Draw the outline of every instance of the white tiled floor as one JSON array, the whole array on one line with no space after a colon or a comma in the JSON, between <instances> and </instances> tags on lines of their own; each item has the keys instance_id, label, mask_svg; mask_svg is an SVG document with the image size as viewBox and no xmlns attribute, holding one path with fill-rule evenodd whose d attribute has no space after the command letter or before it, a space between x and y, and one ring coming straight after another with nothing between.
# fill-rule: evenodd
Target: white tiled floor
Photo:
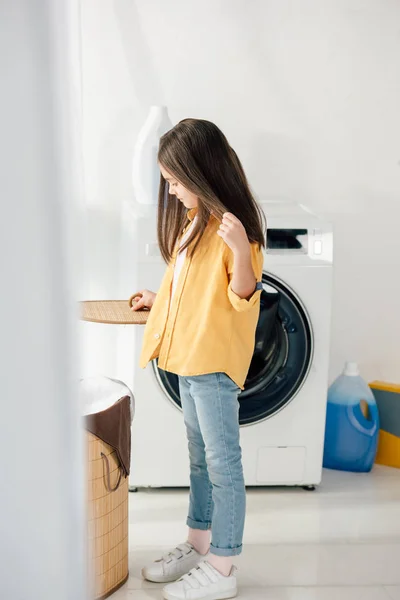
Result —
<instances>
[{"instance_id":1,"label":"white tiled floor","mask_svg":"<svg viewBox=\"0 0 400 600\"><path fill-rule=\"evenodd\" d=\"M300 489L249 489L247 497L247 516L243 554L235 561L239 567L239 600L400 600L400 471L377 466L371 474L361 475L325 471L322 485L314 492L306 492ZM160 556L162 552L186 538L187 490L151 490L130 494L130 579L114 596L111 600L130 600L161 599L161 585L142 581L140 571L144 564Z\"/></svg>"}]
</instances>

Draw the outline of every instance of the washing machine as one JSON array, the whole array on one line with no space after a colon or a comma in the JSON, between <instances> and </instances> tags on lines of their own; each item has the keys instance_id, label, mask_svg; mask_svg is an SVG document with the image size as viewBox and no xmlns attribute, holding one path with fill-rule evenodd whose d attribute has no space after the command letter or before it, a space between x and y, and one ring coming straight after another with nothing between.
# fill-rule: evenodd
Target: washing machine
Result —
<instances>
[{"instance_id":1,"label":"washing machine","mask_svg":"<svg viewBox=\"0 0 400 600\"><path fill-rule=\"evenodd\" d=\"M268 221L267 245L265 254L260 316L257 328L254 353L245 387L239 398L240 408L241 442L246 486L316 486L321 479L329 361L333 243L332 227L305 208L294 203L268 202L261 204ZM177 376L159 369L156 360L143 371L138 364L144 328L127 326L121 330L118 351L119 377L132 387L136 401L136 413L132 431L132 466L130 484L134 487L180 487L189 485L189 470L188 453ZM138 289L147 288L156 292L165 269L156 240L156 209L151 207L142 208L141 215L127 204L124 209L122 246L125 260L121 273L122 280L127 287L123 292L127 296ZM125 278L130 273L129 285Z\"/></svg>"}]
</instances>

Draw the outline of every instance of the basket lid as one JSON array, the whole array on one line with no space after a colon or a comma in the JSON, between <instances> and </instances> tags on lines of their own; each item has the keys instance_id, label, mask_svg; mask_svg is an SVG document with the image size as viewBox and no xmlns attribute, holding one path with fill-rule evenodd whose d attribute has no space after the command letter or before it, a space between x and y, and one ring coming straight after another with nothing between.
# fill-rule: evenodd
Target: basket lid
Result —
<instances>
[{"instance_id":1,"label":"basket lid","mask_svg":"<svg viewBox=\"0 0 400 600\"><path fill-rule=\"evenodd\" d=\"M126 325L130 324L142 325L146 324L149 314L149 310L132 311L127 300L98 300L94 301L84 301L80 302L81 313L81 319L85 321L110 324L121 324Z\"/></svg>"}]
</instances>

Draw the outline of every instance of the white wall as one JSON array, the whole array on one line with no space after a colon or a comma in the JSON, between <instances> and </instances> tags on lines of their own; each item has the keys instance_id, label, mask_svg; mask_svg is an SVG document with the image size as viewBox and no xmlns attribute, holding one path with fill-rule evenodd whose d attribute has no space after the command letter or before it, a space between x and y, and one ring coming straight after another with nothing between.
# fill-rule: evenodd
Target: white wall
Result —
<instances>
[{"instance_id":1,"label":"white wall","mask_svg":"<svg viewBox=\"0 0 400 600\"><path fill-rule=\"evenodd\" d=\"M85 178L91 235L105 243L88 245L84 297L114 297L117 291L118 223L120 204L131 197L130 165L133 142L150 104L167 104L173 122L188 116L212 119L222 128L242 159L255 193L261 198L286 198L303 202L336 223L336 259L331 364L331 377L337 373L346 357L360 361L365 377L400 380L398 341L400 337L399 296L400 237L397 224L400 219L400 41L399 32L400 4L397 0L234 0L204 0L200 2L149 0L82 0L84 139Z\"/></svg>"}]
</instances>

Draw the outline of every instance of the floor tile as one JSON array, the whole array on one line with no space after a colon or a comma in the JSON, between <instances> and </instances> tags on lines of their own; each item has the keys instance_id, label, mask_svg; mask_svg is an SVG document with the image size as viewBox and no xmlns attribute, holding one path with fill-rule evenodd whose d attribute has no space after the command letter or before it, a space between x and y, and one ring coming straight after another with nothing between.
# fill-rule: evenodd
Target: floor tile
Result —
<instances>
[{"instance_id":1,"label":"floor tile","mask_svg":"<svg viewBox=\"0 0 400 600\"><path fill-rule=\"evenodd\" d=\"M238 600L389 600L389 597L382 587L316 587L312 588L308 587L275 587L271 588L251 587L248 588L244 586L239 589ZM112 600L162 600L161 587L158 589L140 590L130 590L124 587L119 590L112 596ZM392 597L397 600L397 596Z\"/></svg>"},{"instance_id":2,"label":"floor tile","mask_svg":"<svg viewBox=\"0 0 400 600\"><path fill-rule=\"evenodd\" d=\"M324 545L298 545L248 545L242 555L235 560L239 568L238 574L240 585L251 587L264 586L369 586L400 585L400 571L399 567L400 545L365 544L361 545L336 544ZM130 558L130 577L127 585L131 589L150 589L159 585L143 581L141 575L142 566L160 556L166 549L133 548Z\"/></svg>"},{"instance_id":3,"label":"floor tile","mask_svg":"<svg viewBox=\"0 0 400 600\"><path fill-rule=\"evenodd\" d=\"M316 587L312 588L308 587L283 587L279 588L269 588L265 589L257 588L249 588L241 590L238 596L238 600L388 600L383 588L375 587Z\"/></svg>"},{"instance_id":4,"label":"floor tile","mask_svg":"<svg viewBox=\"0 0 400 600\"><path fill-rule=\"evenodd\" d=\"M400 600L400 570L398 566L400 553L400 470L376 466L370 474L358 474L324 471L322 484L312 494L296 488L253 488L248 490L244 551L236 560L239 567L240 597L255 599L262 588L262 598L293 600L357 600L359 592L364 600ZM130 494L130 527L130 577L127 585L114 596L115 600L151 598L161 597L161 585L142 581L141 568L187 538L187 529L185 525L188 505L188 490L177 489L149 489Z\"/></svg>"},{"instance_id":5,"label":"floor tile","mask_svg":"<svg viewBox=\"0 0 400 600\"><path fill-rule=\"evenodd\" d=\"M241 568L240 575L244 584L248 585L283 586L365 586L394 585L400 584L400 571L399 566L400 544L364 544L360 545L338 544L325 544L303 545L292 545L262 546L248 545L238 562Z\"/></svg>"},{"instance_id":6,"label":"floor tile","mask_svg":"<svg viewBox=\"0 0 400 600\"><path fill-rule=\"evenodd\" d=\"M157 589L137 590L128 589L125 586L121 588L111 596L110 595L110 600L162 600L161 588Z\"/></svg>"},{"instance_id":7,"label":"floor tile","mask_svg":"<svg viewBox=\"0 0 400 600\"><path fill-rule=\"evenodd\" d=\"M248 490L247 497L248 507L244 540L244 544L315 543L325 542L334 543L371 543L383 541L400 542L400 470L376 466L371 474L344 473L326 470L320 487L313 493L294 488L253 488ZM188 490L151 490L130 494L130 540L132 545L167 546L186 536L186 522L188 499Z\"/></svg>"},{"instance_id":8,"label":"floor tile","mask_svg":"<svg viewBox=\"0 0 400 600\"><path fill-rule=\"evenodd\" d=\"M392 600L400 600L400 586L386 586L385 589L387 593L389 598Z\"/></svg>"}]
</instances>

